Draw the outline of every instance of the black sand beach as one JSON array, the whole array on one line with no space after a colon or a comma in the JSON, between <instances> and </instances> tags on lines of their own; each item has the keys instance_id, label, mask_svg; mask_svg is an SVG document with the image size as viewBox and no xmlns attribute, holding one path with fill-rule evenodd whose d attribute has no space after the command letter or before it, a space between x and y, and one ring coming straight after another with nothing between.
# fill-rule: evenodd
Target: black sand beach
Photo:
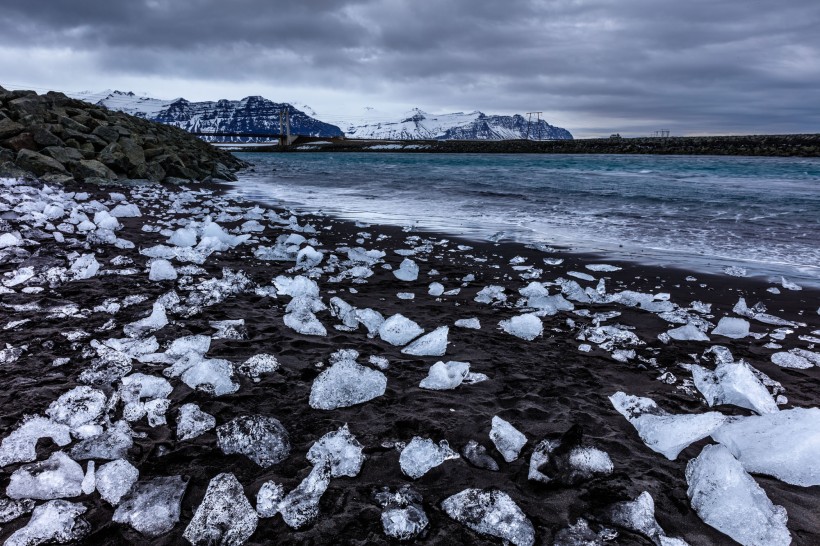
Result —
<instances>
[{"instance_id":1,"label":"black sand beach","mask_svg":"<svg viewBox=\"0 0 820 546\"><path fill-rule=\"evenodd\" d=\"M292 490L312 468L305 455L315 440L346 423L365 448L366 460L357 478L334 478L321 500L318 521L302 530L292 530L278 517L261 520L247 544L393 544L382 532L379 507L371 495L381 487L411 484L421 495L430 524L417 544L500 544L499 540L477 534L446 516L440 502L465 488L496 488L509 494L534 524L537 544L552 544L556 533L581 518L613 528L604 515L606 507L648 491L655 501L656 518L668 536L682 538L691 545L731 544L731 539L702 522L689 505L684 467L711 439L694 442L672 462L647 447L607 398L618 391L651 398L671 414L708 412L709 408L689 381L691 373L677 364L695 362L710 345L723 345L783 386L788 402L780 409L815 406L820 398L820 368L785 369L770 362L769 337L733 339L713 335L711 342L659 340L658 335L676 326L647 311L618 304L575 304L575 309L543 317L544 334L529 342L500 331L498 322L524 312L515 306L519 290L529 283L510 261L544 270L538 282L554 281L573 270L592 274L596 282L575 279L585 288L604 278L609 293L625 290L667 295L683 308L695 300L713 304L705 319L717 324L743 296L749 306L762 301L770 313L805 325L786 337L784 349L813 346L797 337L820 329L819 290L770 292L768 282L607 261L606 257L542 251L516 244L467 241L432 233L408 232L389 226L362 226L326 217L300 216L299 225L312 224L325 262L345 246L384 250L384 262L397 269L404 258L393 251L430 244L410 257L421 267L418 280L405 283L377 264L367 282L328 282L326 274L316 278L324 302L336 295L358 308L373 308L386 317L398 312L430 331L440 326L451 326L445 357L412 357L360 329L349 333L332 328L340 322L326 310L315 314L328 331L327 337L300 335L282 323L289 297L261 297L250 288L188 319L169 312L169 324L155 333L161 347L184 335L213 333L209 320L245 319L246 340L214 340L207 356L239 363L260 352L274 355L282 366L256 383L238 375L239 392L218 397L194 390L174 378L167 426L149 427L144 419L130 424L137 435L127 457L144 478L179 474L190 478L178 524L167 534L152 540L111 519L114 509L95 493L71 499L87 506L91 531L83 544L187 544L182 535L215 474L232 472L253 504L261 484L271 479ZM89 192L90 198L111 204L108 191L120 192L143 212L141 218L122 218L117 237L136 243L132 250L103 245L92 248L103 269L119 269L109 261L120 255L133 260L134 275L103 275L59 284L38 293L7 293L0 296L0 324L29 319L28 323L2 331L4 344L27 347L17 361L0 366L0 427L4 437L28 414L40 414L60 395L78 384L78 375L89 366L87 347L91 339L121 338L123 325L147 316L157 298L174 289L181 295L204 279L222 277L223 268L244 272L259 287L269 286L277 275L289 275L293 263L258 260L252 253L260 238L290 233L287 227L263 221L265 229L246 243L208 257L203 273L170 281L149 282L143 249L166 242L168 236L142 231L143 226L173 219L164 213L178 188L169 187L163 201L149 202L131 194L132 189L68 183L65 190ZM190 441L177 440L175 421L179 405L195 402L220 425L240 415L259 414L278 418L289 432L293 451L283 462L265 470L242 455L225 455L217 446L213 429ZM357 349L362 363L373 354L389 359L386 394L363 404L327 411L308 406L311 385L335 350ZM532 447L545 437L559 436L579 424L589 444L610 454L615 472L571 487L549 486L526 480ZM462 459L446 461L415 481L401 474L395 442L408 442L415 436L447 441L457 452L470 440L478 440L501 465L498 473L476 468ZM754 475L773 503L786 508L793 544L820 544L820 487L796 487L766 476ZM643 342L628 362L617 361L593 343L590 353L579 352L578 333L594 319L577 313L584 308L592 314L615 311L621 314L601 322L628 327ZM490 380L442 392L418 388L431 365L439 360L465 361ZM7 260L0 265L3 274L24 266L67 265L66 254L75 248L32 233L31 255L21 261ZM528 439L518 460L505 464L488 437L491 419L497 415L515 425ZM143 294L148 298L115 314L91 312L84 316L48 319L39 309L72 303L89 311L108 298ZM473 299L487 285L504 285L508 299L505 303L481 304ZM613 544L652 544L648 537L620 528ZM427 294L431 281L462 290L457 295L434 297ZM0 527L0 543L28 522L25 515ZM133 362L133 371L160 376L163 366ZM621 271L595 273L583 267L597 262L621 266ZM453 327L455 319L478 317L481 330ZM58 449L50 440L39 440L38 461ZM753 414L731 405L712 408L732 416ZM0 489L4 491L17 464L2 468ZM202 202L222 194L222 188L213 185L197 198ZM69 342L62 334L81 329L91 337ZM752 332L771 332L775 327L752 321ZM413 300L397 299L398 292L413 292ZM53 368L52 360L66 357L69 363ZM240 213L253 203L231 203ZM561 265L545 265L544 258L564 260ZM219 224L228 229L241 225L244 220ZM668 383L658 379L667 371L675 377ZM233 211L218 201L215 209Z\"/></svg>"}]
</instances>

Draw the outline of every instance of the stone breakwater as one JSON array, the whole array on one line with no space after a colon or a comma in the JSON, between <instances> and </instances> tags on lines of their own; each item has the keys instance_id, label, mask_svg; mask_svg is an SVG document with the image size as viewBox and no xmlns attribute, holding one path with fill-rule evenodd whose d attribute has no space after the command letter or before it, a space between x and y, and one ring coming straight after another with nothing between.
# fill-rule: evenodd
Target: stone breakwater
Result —
<instances>
[{"instance_id":1,"label":"stone breakwater","mask_svg":"<svg viewBox=\"0 0 820 546\"><path fill-rule=\"evenodd\" d=\"M61 183L73 181L97 183L137 180L180 184L191 181L236 180L234 173L245 164L226 151L219 150L180 129L153 122L69 98L61 93L51 92L40 95L33 91L8 91L0 87L0 177L36 177L44 181Z\"/></svg>"},{"instance_id":2,"label":"stone breakwater","mask_svg":"<svg viewBox=\"0 0 820 546\"><path fill-rule=\"evenodd\" d=\"M820 157L820 134L796 134L792 135L770 135L644 138L609 138L541 141L515 140L485 141L393 141L312 139L324 141L315 145L308 139L301 139L285 151L384 152L450 153L540 153L563 154L644 154L667 155L713 155L803 157ZM273 146L265 151L280 151L278 147ZM245 151L263 151L258 147Z\"/></svg>"}]
</instances>

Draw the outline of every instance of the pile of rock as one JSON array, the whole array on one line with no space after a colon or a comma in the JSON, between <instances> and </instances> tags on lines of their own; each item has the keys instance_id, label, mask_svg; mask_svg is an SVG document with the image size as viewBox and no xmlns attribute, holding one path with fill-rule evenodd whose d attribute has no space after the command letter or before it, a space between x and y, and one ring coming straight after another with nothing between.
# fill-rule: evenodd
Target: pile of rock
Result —
<instances>
[{"instance_id":1,"label":"pile of rock","mask_svg":"<svg viewBox=\"0 0 820 546\"><path fill-rule=\"evenodd\" d=\"M52 182L84 181L94 183L129 180L144 180L179 184L190 181L236 180L233 172L246 165L229 153L217 149L182 130L69 98L62 93L50 92L40 95L33 91L8 91L0 87L0 177L35 177Z\"/></svg>"}]
</instances>

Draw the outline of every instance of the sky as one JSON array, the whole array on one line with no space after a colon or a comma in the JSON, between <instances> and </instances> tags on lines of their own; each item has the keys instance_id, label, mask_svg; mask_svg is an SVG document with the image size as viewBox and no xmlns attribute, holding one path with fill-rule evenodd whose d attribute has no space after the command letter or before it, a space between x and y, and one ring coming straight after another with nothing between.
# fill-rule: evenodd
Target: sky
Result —
<instances>
[{"instance_id":1,"label":"sky","mask_svg":"<svg viewBox=\"0 0 820 546\"><path fill-rule=\"evenodd\" d=\"M321 120L337 124L352 118L365 118L365 108L376 108L369 116L393 119L416 106L430 113L480 110L491 115L542 111L547 122L568 129L577 137L645 135L657 130L670 130L673 135L744 134L820 132L820 0L325 0L70 0L0 0L0 87L68 91L118 89L167 98L198 100L237 99L251 95L312 106Z\"/></svg>"}]
</instances>

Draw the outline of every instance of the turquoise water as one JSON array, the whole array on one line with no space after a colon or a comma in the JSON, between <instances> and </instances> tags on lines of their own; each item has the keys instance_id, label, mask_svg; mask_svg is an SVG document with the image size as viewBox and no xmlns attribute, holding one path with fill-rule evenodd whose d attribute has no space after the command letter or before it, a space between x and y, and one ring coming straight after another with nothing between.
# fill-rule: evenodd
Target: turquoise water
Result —
<instances>
[{"instance_id":1,"label":"turquoise water","mask_svg":"<svg viewBox=\"0 0 820 546\"><path fill-rule=\"evenodd\" d=\"M820 283L820 159L681 156L596 155L488 155L466 154L326 153L301 152L288 154L245 153L236 155L255 164L255 172L246 173L234 191L247 197L310 212L321 211L350 219L413 226L476 238L508 239L571 247L578 251L605 251L613 257L714 272L731 265L746 267L750 275L783 275L809 283Z\"/></svg>"}]
</instances>

